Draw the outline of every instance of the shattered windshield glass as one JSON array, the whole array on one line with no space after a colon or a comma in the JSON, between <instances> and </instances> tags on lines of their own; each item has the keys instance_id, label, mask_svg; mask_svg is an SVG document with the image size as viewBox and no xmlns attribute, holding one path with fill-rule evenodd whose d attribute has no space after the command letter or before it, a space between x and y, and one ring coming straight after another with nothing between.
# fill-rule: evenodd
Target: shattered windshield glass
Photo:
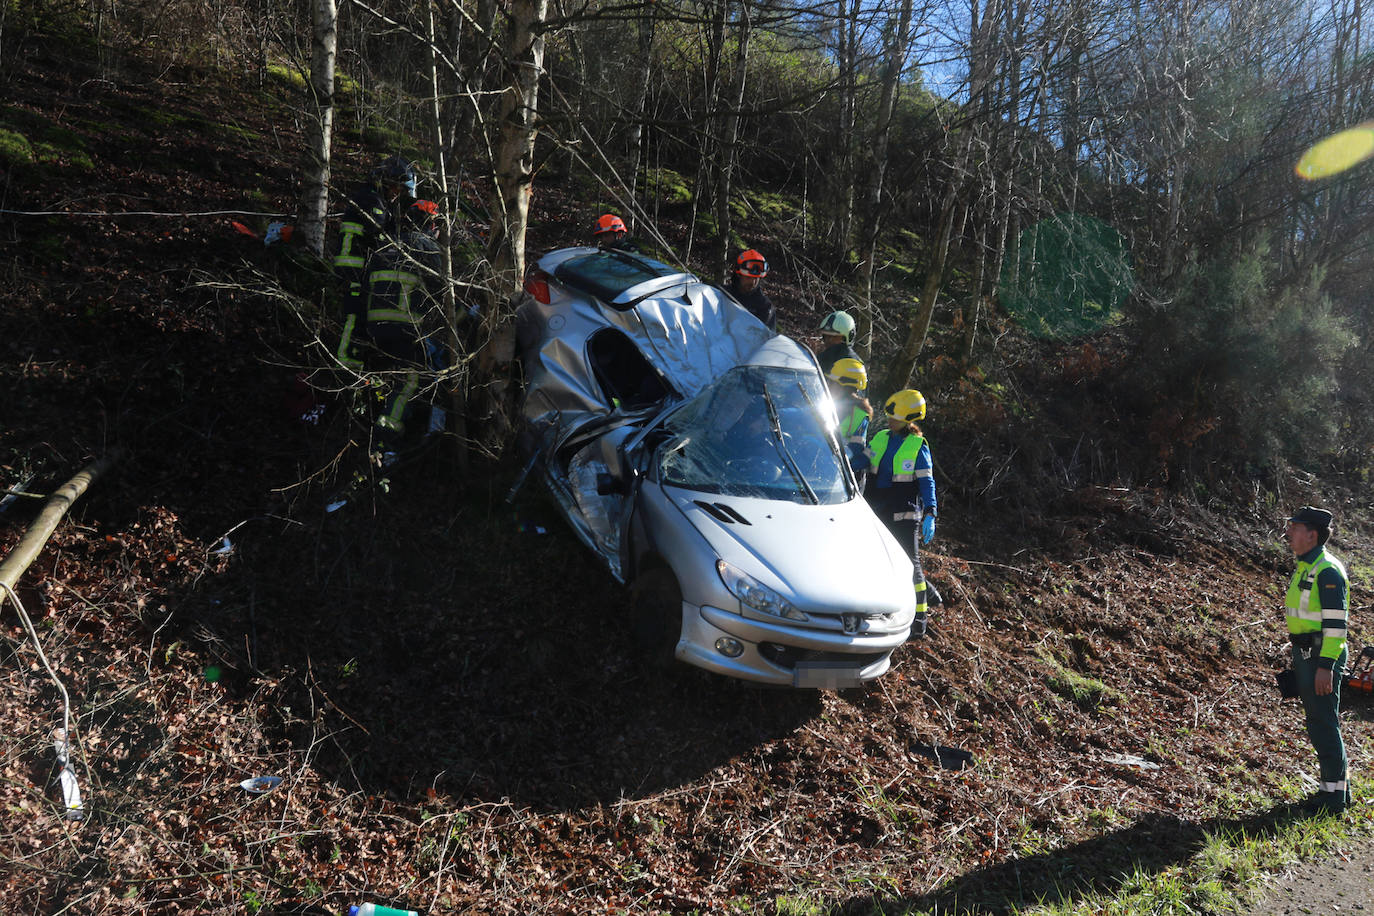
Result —
<instances>
[{"instance_id":1,"label":"shattered windshield glass","mask_svg":"<svg viewBox=\"0 0 1374 916\"><path fill-rule=\"evenodd\" d=\"M854 495L832 436L825 389L818 375L775 367L741 366L727 372L715 383L674 413L665 426L669 436L660 454L663 483L708 493L785 500L806 504L830 504L846 502Z\"/></svg>"}]
</instances>

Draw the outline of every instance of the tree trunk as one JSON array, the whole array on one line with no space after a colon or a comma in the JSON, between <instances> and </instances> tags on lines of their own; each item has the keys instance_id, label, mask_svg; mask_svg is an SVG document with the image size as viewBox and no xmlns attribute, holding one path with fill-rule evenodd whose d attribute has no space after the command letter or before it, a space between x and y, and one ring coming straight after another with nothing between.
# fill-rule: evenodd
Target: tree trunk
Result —
<instances>
[{"instance_id":1,"label":"tree trunk","mask_svg":"<svg viewBox=\"0 0 1374 916\"><path fill-rule=\"evenodd\" d=\"M639 68L636 78L635 98L632 110L634 120L627 139L629 162L628 177L630 197L635 204L632 212L636 214L645 208L637 193L639 172L647 158L645 154L647 113L646 108L652 72L652 51L655 23L656 4L650 3L638 22Z\"/></svg>"},{"instance_id":2,"label":"tree trunk","mask_svg":"<svg viewBox=\"0 0 1374 916\"><path fill-rule=\"evenodd\" d=\"M908 386L926 338L943 279L948 250L957 213L961 175L957 172L951 179L942 208L939 232L928 263L926 279L920 300L916 302L910 314L907 337L899 353L892 362L880 393L883 397Z\"/></svg>"},{"instance_id":3,"label":"tree trunk","mask_svg":"<svg viewBox=\"0 0 1374 916\"><path fill-rule=\"evenodd\" d=\"M436 170L435 180L439 191L442 307L444 320L444 346L447 352L447 366L457 368L463 356L458 333L459 320L453 281L452 240L453 211L451 207L446 164L446 148L443 131L442 99L447 96L440 79L439 57L433 7L427 7L427 34L430 55L431 121L431 138ZM459 387L450 381L441 383L445 400L454 416L456 432L460 441L466 439L465 404ZM460 474L466 476L467 469L467 449L460 448L456 450Z\"/></svg>"},{"instance_id":4,"label":"tree trunk","mask_svg":"<svg viewBox=\"0 0 1374 916\"><path fill-rule=\"evenodd\" d=\"M71 506L81 497L92 482L109 468L118 458L118 452L94 461L65 484L50 497L38 516L17 544L0 564L0 582L13 589L23 572L31 565Z\"/></svg>"},{"instance_id":5,"label":"tree trunk","mask_svg":"<svg viewBox=\"0 0 1374 916\"><path fill-rule=\"evenodd\" d=\"M338 9L336 0L315 0L312 4L312 57L306 123L306 153L302 176L302 192L297 215L297 226L305 248L317 257L323 257L329 190Z\"/></svg>"},{"instance_id":6,"label":"tree trunk","mask_svg":"<svg viewBox=\"0 0 1374 916\"><path fill-rule=\"evenodd\" d=\"M857 22L860 10L860 0L837 0L836 15L836 53L839 99L834 167L829 178L834 214L830 243L835 264L844 264L848 258L854 206L854 162L857 80Z\"/></svg>"},{"instance_id":7,"label":"tree trunk","mask_svg":"<svg viewBox=\"0 0 1374 916\"><path fill-rule=\"evenodd\" d=\"M865 296L858 323L859 351L864 354L871 352L871 331L873 319L873 292L877 239L881 223L881 203L888 156L890 129L904 71L912 10L912 0L901 0L896 23L889 22L880 98L869 145L871 162L864 206L861 242L864 261Z\"/></svg>"},{"instance_id":8,"label":"tree trunk","mask_svg":"<svg viewBox=\"0 0 1374 916\"><path fill-rule=\"evenodd\" d=\"M713 259L717 267L717 283L724 283L731 233L731 218L730 199L732 191L734 166L736 162L739 127L747 83L747 60L751 31L751 13L749 0L743 0L740 9L734 79L728 111L724 113L720 135L718 177L716 183L716 242Z\"/></svg>"},{"instance_id":9,"label":"tree trunk","mask_svg":"<svg viewBox=\"0 0 1374 916\"><path fill-rule=\"evenodd\" d=\"M500 103L499 130L493 163L494 183L491 205L492 222L487 250L490 273L487 308L482 315L485 341L478 358L477 416L486 421L480 441L490 452L498 452L511 427L512 368L515 345L513 314L525 271L525 248L535 143L538 130L538 83L543 65L544 43L540 27L546 17L548 0L512 0L508 10L506 60L508 82Z\"/></svg>"},{"instance_id":10,"label":"tree trunk","mask_svg":"<svg viewBox=\"0 0 1374 916\"><path fill-rule=\"evenodd\" d=\"M719 105L720 92L719 87L720 62L723 50L727 0L715 0L714 4L709 1L705 4L711 18L708 35L704 78L703 127L699 136L699 151L687 240L683 260L690 261L694 243L697 219L704 206L709 213L714 204L713 176L710 166L714 160L718 139L713 134L712 128ZM719 268L714 277L717 283L722 282Z\"/></svg>"}]
</instances>

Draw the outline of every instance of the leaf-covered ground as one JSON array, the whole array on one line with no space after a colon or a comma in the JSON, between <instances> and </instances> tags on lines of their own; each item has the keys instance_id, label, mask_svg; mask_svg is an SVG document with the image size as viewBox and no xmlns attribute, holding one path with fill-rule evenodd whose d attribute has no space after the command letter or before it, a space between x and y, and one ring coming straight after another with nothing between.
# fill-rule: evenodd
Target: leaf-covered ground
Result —
<instances>
[{"instance_id":1,"label":"leaf-covered ground","mask_svg":"<svg viewBox=\"0 0 1374 916\"><path fill-rule=\"evenodd\" d=\"M3 209L65 216L0 215L6 305L0 313L0 484L49 492L93 458L120 450L20 582L18 594L72 702L86 819L62 821L50 735L62 721L62 700L9 604L0 613L0 886L7 913L338 913L366 899L434 913L758 912L992 908L1116 887L1131 870L1156 871L1183 860L1219 825L1264 832L1282 819L1274 805L1315 767L1292 705L1277 708L1270 677L1281 656L1282 506L1211 510L1159 491L1086 485L1011 504L961 484L956 460L945 474L940 533L926 566L946 597L932 637L897 651L891 673L866 689L816 694L753 689L682 668L664 676L639 664L624 628L625 593L591 560L532 487L504 502L518 467L473 463L465 476L439 451L397 477L390 491L326 516L323 495L351 455L347 403L329 398L320 424L302 424L289 408L295 372L320 360L312 326L271 293L274 263L221 215L145 215L292 209L295 122L275 89L236 87L232 72L150 69L131 59L100 71L56 45L33 43L11 69L0 120L45 150L0 172ZM535 244L567 242L585 208L564 189L539 187ZM929 431L951 459L1004 461L968 430L941 439L937 410ZM785 329L805 335L815 318L782 276L771 279ZM0 513L0 553L14 548L39 504L21 498ZM1357 770L1369 753L1369 703L1351 698L1348 737ZM1339 544L1361 583L1371 546L1354 529ZM945 770L924 751L937 744L970 752L973 767ZM238 783L256 775L282 778L274 791L250 795ZM1329 489L1319 497L1350 513L1357 501ZM341 156L366 156L343 138ZM1286 499L1319 498L1297 486Z\"/></svg>"}]
</instances>

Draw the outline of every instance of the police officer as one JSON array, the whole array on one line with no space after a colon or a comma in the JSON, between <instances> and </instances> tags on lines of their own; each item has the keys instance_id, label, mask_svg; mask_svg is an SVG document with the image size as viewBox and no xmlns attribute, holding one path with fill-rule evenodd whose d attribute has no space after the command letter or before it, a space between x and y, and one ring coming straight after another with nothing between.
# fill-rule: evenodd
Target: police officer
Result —
<instances>
[{"instance_id":1,"label":"police officer","mask_svg":"<svg viewBox=\"0 0 1374 916\"><path fill-rule=\"evenodd\" d=\"M733 272L726 286L726 291L747 310L762 322L772 331L776 331L776 313L774 305L761 288L761 282L768 274L768 263L759 251L751 248L743 251L736 257Z\"/></svg>"},{"instance_id":2,"label":"police officer","mask_svg":"<svg viewBox=\"0 0 1374 916\"><path fill-rule=\"evenodd\" d=\"M926 633L928 605L940 603L938 593L926 582L920 562L919 545L928 545L934 538L938 508L930 447L916 421L925 418L926 402L921 393L913 389L905 389L892 394L883 405L888 427L875 436L856 469L869 471L870 479L864 494L874 511L908 552L913 564L913 583L916 599L916 615L912 629L913 637Z\"/></svg>"},{"instance_id":3,"label":"police officer","mask_svg":"<svg viewBox=\"0 0 1374 916\"><path fill-rule=\"evenodd\" d=\"M354 351L354 335L361 332L366 321L368 293L367 280L370 258L383 243L396 237L399 217L414 201L416 174L412 164L400 156L392 156L374 168L369 178L351 194L340 228L339 249L333 260L335 276L345 284L343 308L344 324L336 354L340 363L352 369L362 368L362 360Z\"/></svg>"},{"instance_id":4,"label":"police officer","mask_svg":"<svg viewBox=\"0 0 1374 916\"><path fill-rule=\"evenodd\" d=\"M1349 601L1348 577L1342 563L1324 549L1332 531L1332 512L1307 505L1287 520L1285 537L1297 562L1285 597L1286 621L1292 647L1293 668L1304 709L1308 735L1318 758L1320 774L1319 791L1306 801L1309 809L1319 813L1339 813L1347 809L1351 796L1346 754L1339 724L1340 689L1345 662Z\"/></svg>"}]
</instances>

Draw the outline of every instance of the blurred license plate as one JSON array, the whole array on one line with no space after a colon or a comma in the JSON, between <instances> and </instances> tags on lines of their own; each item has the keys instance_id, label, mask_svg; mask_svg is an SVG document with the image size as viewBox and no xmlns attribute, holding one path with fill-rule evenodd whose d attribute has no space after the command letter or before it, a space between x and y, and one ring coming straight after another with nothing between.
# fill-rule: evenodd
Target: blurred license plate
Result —
<instances>
[{"instance_id":1,"label":"blurred license plate","mask_svg":"<svg viewBox=\"0 0 1374 916\"><path fill-rule=\"evenodd\" d=\"M794 667L793 687L823 689L837 689L861 686L860 669L843 662L801 662Z\"/></svg>"}]
</instances>

